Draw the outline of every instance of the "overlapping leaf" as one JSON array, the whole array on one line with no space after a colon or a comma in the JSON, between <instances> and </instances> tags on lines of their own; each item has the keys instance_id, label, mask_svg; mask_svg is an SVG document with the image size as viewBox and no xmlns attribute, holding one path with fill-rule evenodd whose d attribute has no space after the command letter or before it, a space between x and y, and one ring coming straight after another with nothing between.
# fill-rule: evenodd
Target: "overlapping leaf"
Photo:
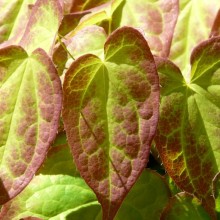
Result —
<instances>
[{"instance_id":1,"label":"overlapping leaf","mask_svg":"<svg viewBox=\"0 0 220 220\"><path fill-rule=\"evenodd\" d=\"M35 50L35 49L40 48L44 49L47 53L51 54L52 52L52 47L54 43L57 32L62 18L62 8L58 0L38 0L35 5L32 11L32 13L28 23L24 34L19 44L29 53L30 53Z\"/></svg>"},{"instance_id":2,"label":"overlapping leaf","mask_svg":"<svg viewBox=\"0 0 220 220\"><path fill-rule=\"evenodd\" d=\"M211 32L210 37L216 36L220 35L220 8L219 10L214 21Z\"/></svg>"},{"instance_id":3,"label":"overlapping leaf","mask_svg":"<svg viewBox=\"0 0 220 220\"><path fill-rule=\"evenodd\" d=\"M110 1L112 0L75 0L72 5L71 12L75 12L87 10L101 5Z\"/></svg>"},{"instance_id":4,"label":"overlapping leaf","mask_svg":"<svg viewBox=\"0 0 220 220\"><path fill-rule=\"evenodd\" d=\"M66 219L101 220L101 206L96 200L95 194L92 191L85 183L74 168L74 164L72 162L72 157L67 146L58 146L50 150L45 166L40 169L40 174L34 177L34 178L24 191L15 198L3 206L0 216L2 220L16 220L30 216L34 218L49 219L53 220ZM119 220L123 219L130 220L143 220L150 219L159 220L162 211L169 201L170 192L163 178L154 172L145 169L124 201L117 214L114 220ZM48 209L47 204L51 204ZM72 173L69 173L70 169Z\"/></svg>"},{"instance_id":5,"label":"overlapping leaf","mask_svg":"<svg viewBox=\"0 0 220 220\"><path fill-rule=\"evenodd\" d=\"M67 145L65 146L60 146L52 148L49 152L48 158L44 167L38 172L40 172L30 183L24 191L15 198L4 205L0 214L1 220L7 220L12 219L17 220L29 216L45 219L59 219L63 216L68 215L69 211L73 213L85 207L88 208L95 205L99 205L94 194L79 175L75 168Z\"/></svg>"},{"instance_id":6,"label":"overlapping leaf","mask_svg":"<svg viewBox=\"0 0 220 220\"><path fill-rule=\"evenodd\" d=\"M113 0L104 4L89 10L90 13L82 18L76 28L71 31L68 36L68 37L72 37L80 30L88 26L93 25L99 25L105 28L106 32L110 34L112 30L112 18L113 14L120 5L122 4L123 0Z\"/></svg>"},{"instance_id":7,"label":"overlapping leaf","mask_svg":"<svg viewBox=\"0 0 220 220\"><path fill-rule=\"evenodd\" d=\"M116 216L114 220L120 220L124 219L129 220L144 220L149 219L156 220L160 220L160 218L162 211L167 204L170 196L170 192L163 178L155 172L149 170L145 170L140 177L125 199Z\"/></svg>"},{"instance_id":8,"label":"overlapping leaf","mask_svg":"<svg viewBox=\"0 0 220 220\"><path fill-rule=\"evenodd\" d=\"M0 203L2 204L19 193L29 182L42 163L46 155L49 146L56 134L58 126L61 107L61 100L62 98L60 80L54 67L50 59L42 49L35 50L29 57L21 47L15 46L11 46L0 50L0 135L0 179L1 183L0 188Z\"/></svg>"},{"instance_id":9,"label":"overlapping leaf","mask_svg":"<svg viewBox=\"0 0 220 220\"><path fill-rule=\"evenodd\" d=\"M141 28L145 33L150 47L153 54L165 57L169 55L171 41L173 36L174 29L178 15L178 0L161 0L157 1L147 0L125 0L121 6L117 9L113 15L112 24L112 30L119 26L127 25L132 26L136 28Z\"/></svg>"},{"instance_id":10,"label":"overlapping leaf","mask_svg":"<svg viewBox=\"0 0 220 220\"><path fill-rule=\"evenodd\" d=\"M181 189L193 194L202 200L207 209L211 213L214 206L211 190L212 180L220 167L220 161L219 152L220 144L219 140L220 130L219 126L220 122L220 38L213 38L200 44L194 51L191 57L191 63L192 67L190 83L186 83L178 68L172 63L167 61L157 62L160 74L161 94L160 117L158 131L155 140L156 144L165 167L167 171Z\"/></svg>"},{"instance_id":11,"label":"overlapping leaf","mask_svg":"<svg viewBox=\"0 0 220 220\"><path fill-rule=\"evenodd\" d=\"M185 219L192 220L211 220L210 216L208 214L204 209L202 206L200 201L192 196L188 194L184 193L180 193L171 198L167 206L164 210L161 217L161 220L187 220Z\"/></svg>"},{"instance_id":12,"label":"overlapping leaf","mask_svg":"<svg viewBox=\"0 0 220 220\"><path fill-rule=\"evenodd\" d=\"M179 13L178 20L176 25L170 53L170 58L181 70L184 76L188 81L190 77L190 55L194 47L200 42L208 39L211 29L212 25L218 10L220 7L220 0L212 0L208 1L204 0L179 0Z\"/></svg>"},{"instance_id":13,"label":"overlapping leaf","mask_svg":"<svg viewBox=\"0 0 220 220\"><path fill-rule=\"evenodd\" d=\"M68 140L71 146L74 158L80 173L89 185L95 192L102 206L104 219L113 219L124 198L138 177L145 166L148 159L149 147L156 128L158 113L158 102L159 90L157 74L155 67L154 61L144 37L137 30L127 27L119 29L110 36L105 44L105 62L94 55L85 55L76 60L71 66L66 75L64 83L64 107L63 114L64 124L67 132Z\"/></svg>"},{"instance_id":14,"label":"overlapping leaf","mask_svg":"<svg viewBox=\"0 0 220 220\"><path fill-rule=\"evenodd\" d=\"M73 61L73 60L78 58L79 56L84 55L90 53L98 56L102 59L104 55L104 51L103 47L107 37L105 32L103 28L95 25L91 25L91 26L86 27L79 31L71 38L67 40L62 40L62 45L59 46L55 51L53 55L53 60L57 66L57 67L61 76L64 71L64 68L68 69L70 65Z\"/></svg>"},{"instance_id":15,"label":"overlapping leaf","mask_svg":"<svg viewBox=\"0 0 220 220\"><path fill-rule=\"evenodd\" d=\"M0 15L1 13L0 20L0 43L10 39L15 44L16 42L18 43L24 32L30 15L31 13L32 4L34 4L36 0L9 0L11 1L5 0L1 0L0 3Z\"/></svg>"}]
</instances>

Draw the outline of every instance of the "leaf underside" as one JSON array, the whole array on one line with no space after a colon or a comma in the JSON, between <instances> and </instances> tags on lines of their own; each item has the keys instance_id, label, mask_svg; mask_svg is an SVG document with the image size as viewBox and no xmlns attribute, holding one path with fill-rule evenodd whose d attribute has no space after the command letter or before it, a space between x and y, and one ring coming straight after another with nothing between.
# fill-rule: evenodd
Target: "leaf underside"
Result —
<instances>
[{"instance_id":1,"label":"leaf underside","mask_svg":"<svg viewBox=\"0 0 220 220\"><path fill-rule=\"evenodd\" d=\"M64 123L68 138L76 164L82 176L97 195L99 201L102 205L103 211L103 219L113 219L124 198L146 165L148 158L150 144L156 128L158 113L158 106L159 90L157 74L153 58L146 42L142 35L134 28L124 27L114 32L107 40L105 44L105 61L102 61L94 55L85 55L76 60L67 71L64 82L64 104L63 115Z\"/></svg>"}]
</instances>

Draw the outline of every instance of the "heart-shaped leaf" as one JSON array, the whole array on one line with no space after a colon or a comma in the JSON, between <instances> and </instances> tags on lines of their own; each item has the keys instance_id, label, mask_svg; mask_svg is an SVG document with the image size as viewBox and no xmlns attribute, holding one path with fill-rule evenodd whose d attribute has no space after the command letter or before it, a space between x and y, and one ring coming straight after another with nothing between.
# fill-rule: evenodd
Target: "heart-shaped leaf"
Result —
<instances>
[{"instance_id":1,"label":"heart-shaped leaf","mask_svg":"<svg viewBox=\"0 0 220 220\"><path fill-rule=\"evenodd\" d=\"M213 38L202 43L194 49L191 59L192 70L190 82L186 83L180 71L172 62L157 60L159 74L160 78L161 90L160 119L157 134L155 139L156 145L162 159L164 165L167 171L181 189L197 196L210 211L214 208L214 203L211 191L212 180L220 167L220 161L219 152L220 144L219 140L220 130L220 58L220 38Z\"/></svg>"},{"instance_id":2,"label":"heart-shaped leaf","mask_svg":"<svg viewBox=\"0 0 220 220\"><path fill-rule=\"evenodd\" d=\"M103 61L94 55L85 55L76 60L67 71L64 82L64 102L63 117L69 143L77 166L82 176L97 195L99 201L102 205L103 211L103 219L109 220L113 219L124 198L131 188L146 165L148 158L150 145L155 132L158 118L159 89L157 72L155 66L154 60L146 41L142 35L134 28L124 27L114 32L107 40L105 44L105 60Z\"/></svg>"},{"instance_id":3,"label":"heart-shaped leaf","mask_svg":"<svg viewBox=\"0 0 220 220\"><path fill-rule=\"evenodd\" d=\"M0 203L2 204L16 195L27 185L44 160L49 146L55 137L57 131L61 108L61 101L62 97L60 80L54 67L52 62L42 49L35 50L29 57L21 47L15 46L11 46L0 50L0 135L0 179L1 183L0 188Z\"/></svg>"}]
</instances>

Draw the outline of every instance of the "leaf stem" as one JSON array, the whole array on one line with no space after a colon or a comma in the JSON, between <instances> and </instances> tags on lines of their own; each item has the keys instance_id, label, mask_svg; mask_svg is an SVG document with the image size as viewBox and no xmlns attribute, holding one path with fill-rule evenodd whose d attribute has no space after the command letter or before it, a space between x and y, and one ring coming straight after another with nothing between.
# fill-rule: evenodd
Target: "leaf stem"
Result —
<instances>
[{"instance_id":1,"label":"leaf stem","mask_svg":"<svg viewBox=\"0 0 220 220\"><path fill-rule=\"evenodd\" d=\"M62 41L61 38L62 37L59 33L58 36L58 40L60 44L63 48L74 61L75 59L69 51L66 46Z\"/></svg>"}]
</instances>

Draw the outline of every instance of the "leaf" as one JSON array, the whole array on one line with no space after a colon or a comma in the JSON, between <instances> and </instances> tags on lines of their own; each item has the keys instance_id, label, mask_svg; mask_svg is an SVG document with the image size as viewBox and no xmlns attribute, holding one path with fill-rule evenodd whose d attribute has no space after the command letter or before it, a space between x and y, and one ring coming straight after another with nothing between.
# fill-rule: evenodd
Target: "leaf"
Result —
<instances>
[{"instance_id":1,"label":"leaf","mask_svg":"<svg viewBox=\"0 0 220 220\"><path fill-rule=\"evenodd\" d=\"M120 208L117 215L116 214L115 220L120 220L124 219L129 220L147 220L145 219L159 220L163 209L167 204L170 196L170 192L168 187L163 178L155 172L146 169L139 178L125 199Z\"/></svg>"},{"instance_id":2,"label":"leaf","mask_svg":"<svg viewBox=\"0 0 220 220\"><path fill-rule=\"evenodd\" d=\"M216 17L214 21L210 35L210 37L212 37L220 35L220 9L219 9Z\"/></svg>"},{"instance_id":3,"label":"leaf","mask_svg":"<svg viewBox=\"0 0 220 220\"><path fill-rule=\"evenodd\" d=\"M184 193L178 193L178 194L170 199L169 203L162 214L161 219L162 220L177 220L175 219L182 220L186 220L184 219L193 220L211 220L210 216L208 214L204 209L202 206L200 201L194 197L188 194Z\"/></svg>"},{"instance_id":4,"label":"leaf","mask_svg":"<svg viewBox=\"0 0 220 220\"><path fill-rule=\"evenodd\" d=\"M201 199L206 208L210 213L213 211L214 203L211 191L212 180L220 167L220 162L218 150L220 146L219 138L220 130L219 126L220 122L220 52L220 38L216 37L202 43L195 48L191 57L191 63L192 67L190 83L185 82L183 77L179 69L175 65L168 61L157 59L157 63L161 87L160 119L156 137L155 138L156 145L166 170L173 179L180 189L190 193Z\"/></svg>"},{"instance_id":5,"label":"leaf","mask_svg":"<svg viewBox=\"0 0 220 220\"><path fill-rule=\"evenodd\" d=\"M77 59L71 66L65 75L64 86L64 100L63 119L69 143L71 147L75 162L82 176L93 190L96 194L99 201L102 205L103 212L103 219L113 219L124 198L146 165L148 159L150 144L156 129L158 114L159 90L157 74L153 58L146 42L142 35L135 29L127 27L123 27L112 34L107 40L105 44L105 62L94 55L88 54Z\"/></svg>"},{"instance_id":6,"label":"leaf","mask_svg":"<svg viewBox=\"0 0 220 220\"><path fill-rule=\"evenodd\" d=\"M89 13L88 11L86 12L81 12L68 14L64 15L63 19L62 20L61 24L59 28L59 33L62 37L63 36L67 34L76 27L77 27L78 23L79 23L81 18L85 15Z\"/></svg>"},{"instance_id":7,"label":"leaf","mask_svg":"<svg viewBox=\"0 0 220 220\"><path fill-rule=\"evenodd\" d=\"M28 186L15 198L4 205L0 214L0 218L3 220L11 219L16 220L29 216L45 219L61 219L61 217L69 214L70 213L78 213L81 208L84 212L86 207L98 205L95 195L90 189L79 175L75 168L67 145L62 145L50 149L45 165L39 170L39 174L35 176ZM71 219L77 219L76 217ZM99 207L98 211L100 211Z\"/></svg>"},{"instance_id":8,"label":"leaf","mask_svg":"<svg viewBox=\"0 0 220 220\"><path fill-rule=\"evenodd\" d=\"M203 0L179 0L179 6L180 10L178 20L175 29L169 58L180 68L183 74L187 81L189 80L190 76L190 55L193 49L196 45L204 40L208 39L215 16L217 12L220 7L220 0L213 0L209 1Z\"/></svg>"},{"instance_id":9,"label":"leaf","mask_svg":"<svg viewBox=\"0 0 220 220\"><path fill-rule=\"evenodd\" d=\"M0 204L4 203L18 194L29 182L44 160L49 146L55 138L58 126L61 108L61 101L62 97L60 80L54 67L50 59L42 49L36 49L29 58L27 54L20 46L11 46L0 50L0 132L1 136L0 141L0 178L1 182L0 191Z\"/></svg>"},{"instance_id":10,"label":"leaf","mask_svg":"<svg viewBox=\"0 0 220 220\"><path fill-rule=\"evenodd\" d=\"M71 12L77 12L87 10L101 5L105 3L109 2L109 0L76 0L74 1L73 2L73 6L72 4Z\"/></svg>"},{"instance_id":11,"label":"leaf","mask_svg":"<svg viewBox=\"0 0 220 220\"><path fill-rule=\"evenodd\" d=\"M123 1L124 0L114 0L107 2L107 3L94 8L89 10L90 13L86 15L83 17L82 18L76 28L71 31L68 35L67 38L71 38L72 37L79 31L88 26L94 25L98 25L103 27L108 34L112 33L111 32L111 30L112 16L116 9L120 6Z\"/></svg>"},{"instance_id":12,"label":"leaf","mask_svg":"<svg viewBox=\"0 0 220 220\"><path fill-rule=\"evenodd\" d=\"M213 193L215 200L215 209L217 213L218 217L220 217L220 173L216 174L216 175L213 180Z\"/></svg>"},{"instance_id":13,"label":"leaf","mask_svg":"<svg viewBox=\"0 0 220 220\"><path fill-rule=\"evenodd\" d=\"M44 49L47 53L51 54L52 52L52 46L53 46L58 29L61 22L62 16L62 8L58 0L37 0L37 1L32 11L32 13L24 34L20 42L20 45L29 53L30 53L35 50L35 49L40 48ZM49 18L50 19L45 19L45 18Z\"/></svg>"},{"instance_id":14,"label":"leaf","mask_svg":"<svg viewBox=\"0 0 220 220\"><path fill-rule=\"evenodd\" d=\"M114 12L112 19L112 30L120 26L128 25L133 27L142 29L146 35L146 38L148 42L152 52L155 55L166 57L169 55L170 48L174 30L178 15L178 0L161 0L157 1L147 0L127 0Z\"/></svg>"},{"instance_id":15,"label":"leaf","mask_svg":"<svg viewBox=\"0 0 220 220\"><path fill-rule=\"evenodd\" d=\"M0 15L1 13L0 20L0 43L1 43L10 39L14 44L19 42L19 41L23 34L29 18L32 4L34 4L35 0L9 0L11 1L5 0L1 0L0 3Z\"/></svg>"}]
</instances>

